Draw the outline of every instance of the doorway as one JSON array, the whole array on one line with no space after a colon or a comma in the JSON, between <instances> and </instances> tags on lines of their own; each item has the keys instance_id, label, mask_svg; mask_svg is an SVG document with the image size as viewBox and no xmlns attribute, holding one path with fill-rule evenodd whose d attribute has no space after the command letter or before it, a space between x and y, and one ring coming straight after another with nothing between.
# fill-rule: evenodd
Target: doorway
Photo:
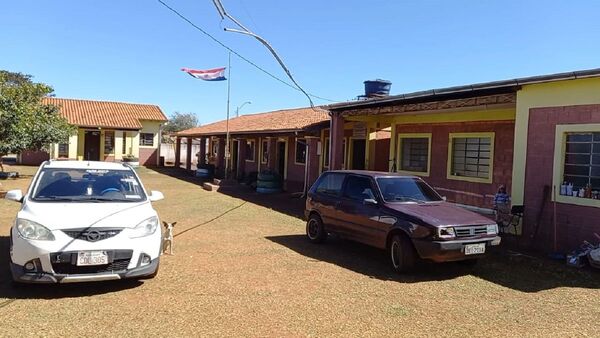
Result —
<instances>
[{"instance_id":1,"label":"doorway","mask_svg":"<svg viewBox=\"0 0 600 338\"><path fill-rule=\"evenodd\" d=\"M285 179L287 178L286 167L286 144L288 144L284 141L278 141L277 144L277 168L279 175L283 178L281 179Z\"/></svg>"},{"instance_id":2,"label":"doorway","mask_svg":"<svg viewBox=\"0 0 600 338\"><path fill-rule=\"evenodd\" d=\"M84 160L93 161L100 161L100 131L85 131L84 144Z\"/></svg>"},{"instance_id":3,"label":"doorway","mask_svg":"<svg viewBox=\"0 0 600 338\"><path fill-rule=\"evenodd\" d=\"M352 139L352 169L359 170L365 170L365 161L366 139Z\"/></svg>"}]
</instances>

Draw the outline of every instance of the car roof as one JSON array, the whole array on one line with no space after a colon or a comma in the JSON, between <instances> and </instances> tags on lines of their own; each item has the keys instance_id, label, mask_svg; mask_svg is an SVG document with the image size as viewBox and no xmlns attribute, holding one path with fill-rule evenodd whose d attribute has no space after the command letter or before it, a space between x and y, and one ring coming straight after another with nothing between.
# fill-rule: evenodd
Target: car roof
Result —
<instances>
[{"instance_id":1,"label":"car roof","mask_svg":"<svg viewBox=\"0 0 600 338\"><path fill-rule=\"evenodd\" d=\"M410 175L406 175L399 173L394 173L378 171L362 170L330 170L332 171L327 171L327 173L335 173L354 174L359 175L370 176L375 178L382 177L391 177L412 178L419 178L418 176Z\"/></svg>"},{"instance_id":2,"label":"car roof","mask_svg":"<svg viewBox=\"0 0 600 338\"><path fill-rule=\"evenodd\" d=\"M87 161L75 161L51 160L43 164L44 168L50 168L73 169L93 169L116 170L129 170L130 167L118 162Z\"/></svg>"}]
</instances>

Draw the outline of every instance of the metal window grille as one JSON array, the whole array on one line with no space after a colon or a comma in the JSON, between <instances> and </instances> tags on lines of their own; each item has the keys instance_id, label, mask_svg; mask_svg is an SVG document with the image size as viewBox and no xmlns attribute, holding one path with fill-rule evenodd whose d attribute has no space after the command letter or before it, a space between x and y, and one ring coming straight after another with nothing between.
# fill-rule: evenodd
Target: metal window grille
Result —
<instances>
[{"instance_id":1,"label":"metal window grille","mask_svg":"<svg viewBox=\"0 0 600 338\"><path fill-rule=\"evenodd\" d=\"M429 138L401 138L401 170L427 173L428 167Z\"/></svg>"},{"instance_id":2,"label":"metal window grille","mask_svg":"<svg viewBox=\"0 0 600 338\"><path fill-rule=\"evenodd\" d=\"M491 137L473 138L468 137L466 138L452 138L452 162L451 171L452 175L457 176L480 178L486 179L490 178L491 148Z\"/></svg>"},{"instance_id":3,"label":"metal window grille","mask_svg":"<svg viewBox=\"0 0 600 338\"><path fill-rule=\"evenodd\" d=\"M595 190L600 189L600 132L593 133L566 133L566 140L564 174L564 181L568 182L573 184L574 189L584 188L589 184Z\"/></svg>"}]
</instances>

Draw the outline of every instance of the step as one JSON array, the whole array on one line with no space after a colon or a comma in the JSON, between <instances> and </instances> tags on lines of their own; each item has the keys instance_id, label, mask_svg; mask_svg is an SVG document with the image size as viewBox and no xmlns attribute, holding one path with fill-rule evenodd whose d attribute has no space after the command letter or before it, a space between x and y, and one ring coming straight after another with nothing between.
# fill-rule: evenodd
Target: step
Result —
<instances>
[{"instance_id":1,"label":"step","mask_svg":"<svg viewBox=\"0 0 600 338\"><path fill-rule=\"evenodd\" d=\"M206 182L202 184L202 188L205 190L210 191L217 191L219 187L220 186L212 183Z\"/></svg>"}]
</instances>

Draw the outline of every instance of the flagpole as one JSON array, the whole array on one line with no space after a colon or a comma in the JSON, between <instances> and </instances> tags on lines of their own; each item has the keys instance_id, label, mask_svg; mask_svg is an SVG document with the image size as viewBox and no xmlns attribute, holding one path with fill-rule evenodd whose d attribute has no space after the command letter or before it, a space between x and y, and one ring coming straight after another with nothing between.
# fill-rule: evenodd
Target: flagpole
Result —
<instances>
[{"instance_id":1,"label":"flagpole","mask_svg":"<svg viewBox=\"0 0 600 338\"><path fill-rule=\"evenodd\" d=\"M225 164L225 178L229 178L229 163L231 158L230 145L229 121L230 111L230 96L231 64L231 52L229 52L228 57L228 66L227 89L227 108L226 131L226 144L225 157L226 155Z\"/></svg>"}]
</instances>

